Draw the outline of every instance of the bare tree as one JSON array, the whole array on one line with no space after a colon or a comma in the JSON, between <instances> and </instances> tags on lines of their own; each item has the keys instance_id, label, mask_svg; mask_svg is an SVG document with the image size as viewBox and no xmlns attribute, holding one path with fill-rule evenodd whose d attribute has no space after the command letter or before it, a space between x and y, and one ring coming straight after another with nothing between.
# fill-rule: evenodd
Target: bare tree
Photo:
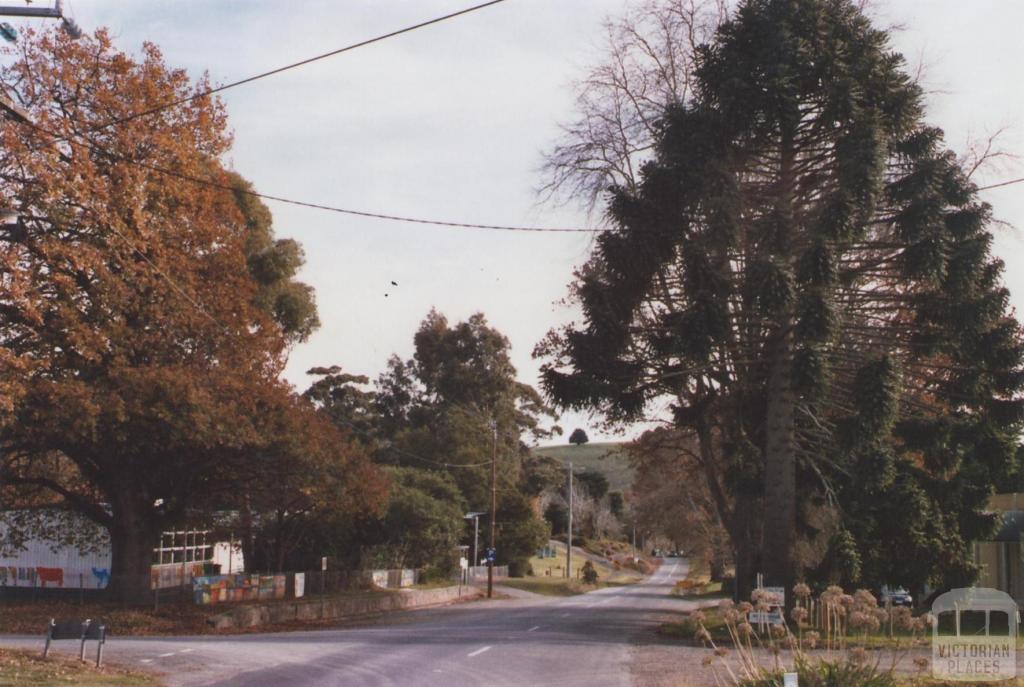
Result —
<instances>
[{"instance_id":1,"label":"bare tree","mask_svg":"<svg viewBox=\"0 0 1024 687\"><path fill-rule=\"evenodd\" d=\"M579 200L593 211L605 190L615 184L633 189L643 160L656 134L658 122L668 105L688 101L693 79L696 49L709 40L715 30L728 16L727 0L645 0L621 17L605 20L606 59L595 66L575 85L577 118L562 126L562 136L545 157L543 168L546 180L540 192L548 200Z\"/></svg>"}]
</instances>

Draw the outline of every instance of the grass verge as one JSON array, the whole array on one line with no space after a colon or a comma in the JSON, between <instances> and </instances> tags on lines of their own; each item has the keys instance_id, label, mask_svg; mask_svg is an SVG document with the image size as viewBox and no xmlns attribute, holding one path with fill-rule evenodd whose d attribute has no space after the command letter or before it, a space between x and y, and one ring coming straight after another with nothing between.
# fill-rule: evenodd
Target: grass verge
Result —
<instances>
[{"instance_id":1,"label":"grass verge","mask_svg":"<svg viewBox=\"0 0 1024 687\"><path fill-rule=\"evenodd\" d=\"M155 687L160 684L155 676L145 673L123 669L116 666L104 666L98 669L92 663L82 663L78 659L52 654L46 660L42 659L40 652L0 648L0 685L7 686L31 685L39 687L73 684L82 687L137 687L150 686Z\"/></svg>"},{"instance_id":2,"label":"grass verge","mask_svg":"<svg viewBox=\"0 0 1024 687\"><path fill-rule=\"evenodd\" d=\"M280 629L279 624L229 630L214 630L207 622L208 618L239 606L295 603L296 599L266 600L257 602L231 603L198 606L190 601L180 600L162 602L155 612L152 606L127 606L114 602L90 602L82 605L58 599L42 599L35 602L21 601L0 603L0 627L4 633L36 635L42 637L51 618L59 619L99 619L103 621L112 637L133 636L228 634L275 631ZM327 598L396 594L397 590L360 590L337 595L328 595ZM320 597L311 592L305 599L315 603Z\"/></svg>"},{"instance_id":3,"label":"grass verge","mask_svg":"<svg viewBox=\"0 0 1024 687\"><path fill-rule=\"evenodd\" d=\"M564 578L538 577L526 577L522 578L511 578L500 581L501 585L534 593L549 596L569 596L581 594L608 587L623 586L628 583L612 581L603 581L599 580L597 584L588 585L575 580L571 580Z\"/></svg>"}]
</instances>

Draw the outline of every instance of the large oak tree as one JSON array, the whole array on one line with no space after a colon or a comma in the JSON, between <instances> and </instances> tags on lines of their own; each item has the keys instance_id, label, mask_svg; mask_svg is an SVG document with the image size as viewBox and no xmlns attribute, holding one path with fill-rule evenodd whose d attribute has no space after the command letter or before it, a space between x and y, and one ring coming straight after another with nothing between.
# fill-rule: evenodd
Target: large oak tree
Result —
<instances>
[{"instance_id":1,"label":"large oak tree","mask_svg":"<svg viewBox=\"0 0 1024 687\"><path fill-rule=\"evenodd\" d=\"M110 530L113 549L112 588L131 594L147 587L152 547L161 528L185 522L196 508L232 504L249 477L271 478L268 456L302 465L329 462L342 474L349 464L357 474L359 459L337 433L303 432L301 414L314 412L277 381L289 343L304 338L317 323L310 290L291 279L302 257L296 245L274 241L265 207L250 202L245 183L218 162L231 144L224 109L214 98L200 97L152 115L132 118L134 113L206 90L207 83L165 66L157 47L147 44L137 58L115 50L108 33L101 31L75 42L56 32L29 33L18 43L16 60L0 71L2 90L29 114L30 124L9 120L0 123L0 199L18 212L21 221L0 231L0 365L20 365L17 388L1 382L3 485L7 497L41 489ZM282 427L295 436L279 437ZM201 185L187 177L210 179Z\"/></svg>"}]
</instances>

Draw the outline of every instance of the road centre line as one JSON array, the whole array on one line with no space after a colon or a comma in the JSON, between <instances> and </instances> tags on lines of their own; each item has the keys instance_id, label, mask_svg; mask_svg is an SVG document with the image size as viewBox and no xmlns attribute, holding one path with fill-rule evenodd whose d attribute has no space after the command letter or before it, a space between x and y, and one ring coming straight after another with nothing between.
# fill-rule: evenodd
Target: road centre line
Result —
<instances>
[{"instance_id":1,"label":"road centre line","mask_svg":"<svg viewBox=\"0 0 1024 687\"><path fill-rule=\"evenodd\" d=\"M541 627L538 625L536 626L534 626L528 629L527 632L532 632L537 630Z\"/></svg>"},{"instance_id":2,"label":"road centre line","mask_svg":"<svg viewBox=\"0 0 1024 687\"><path fill-rule=\"evenodd\" d=\"M486 646L472 652L467 655L467 657L474 657L479 655L491 649L493 646Z\"/></svg>"},{"instance_id":3,"label":"road centre line","mask_svg":"<svg viewBox=\"0 0 1024 687\"><path fill-rule=\"evenodd\" d=\"M166 653L158 655L159 658L169 657L174 655L177 652L168 652L170 653Z\"/></svg>"}]
</instances>

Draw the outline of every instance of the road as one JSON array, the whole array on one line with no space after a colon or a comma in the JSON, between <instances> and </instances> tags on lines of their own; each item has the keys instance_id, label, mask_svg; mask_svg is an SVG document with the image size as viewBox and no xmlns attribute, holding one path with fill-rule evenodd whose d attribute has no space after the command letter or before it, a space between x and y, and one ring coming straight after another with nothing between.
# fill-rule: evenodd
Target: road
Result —
<instances>
[{"instance_id":1,"label":"road","mask_svg":"<svg viewBox=\"0 0 1024 687\"><path fill-rule=\"evenodd\" d=\"M161 672L168 685L266 686L297 685L432 687L554 685L561 687L629 686L631 648L639 639L649 638L658 616L681 605L668 594L674 582L686 575L687 565L683 559L665 559L658 571L643 582L631 586L607 588L576 597L537 597L495 600L389 615L362 625L328 630L250 635L161 638L113 638L104 652L108 660ZM39 647L40 638L6 638L0 639L1 644ZM63 652L75 650L69 643L63 643Z\"/></svg>"}]
</instances>

